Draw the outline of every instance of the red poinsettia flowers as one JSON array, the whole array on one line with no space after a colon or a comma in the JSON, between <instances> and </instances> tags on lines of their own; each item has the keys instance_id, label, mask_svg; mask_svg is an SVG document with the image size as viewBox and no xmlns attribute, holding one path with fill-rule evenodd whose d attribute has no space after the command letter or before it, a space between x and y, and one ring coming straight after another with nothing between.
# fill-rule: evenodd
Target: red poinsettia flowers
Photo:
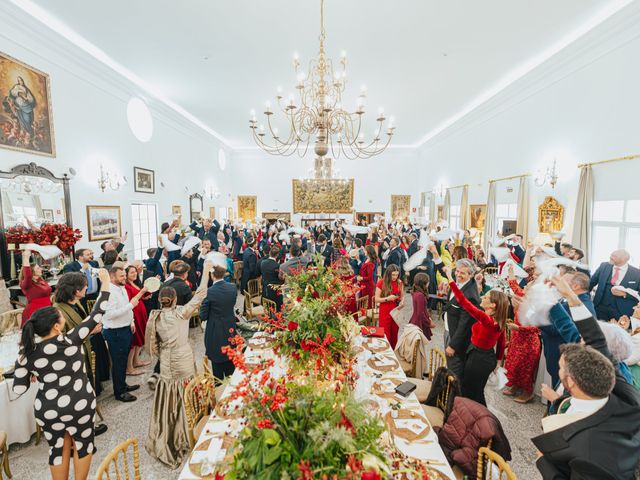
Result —
<instances>
[{"instance_id":1,"label":"red poinsettia flowers","mask_svg":"<svg viewBox=\"0 0 640 480\"><path fill-rule=\"evenodd\" d=\"M38 228L30 228L20 225L8 228L5 232L6 241L10 244L14 244L18 249L21 244L32 243L40 245L56 245L61 251L66 252L72 250L76 243L82 238L82 234L79 229L75 229L65 224L43 224Z\"/></svg>"}]
</instances>

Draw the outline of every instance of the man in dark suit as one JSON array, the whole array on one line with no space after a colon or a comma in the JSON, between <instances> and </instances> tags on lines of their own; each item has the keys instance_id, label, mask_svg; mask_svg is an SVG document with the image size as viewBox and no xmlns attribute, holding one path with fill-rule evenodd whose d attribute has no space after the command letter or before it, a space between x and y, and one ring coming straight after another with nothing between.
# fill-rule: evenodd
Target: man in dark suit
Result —
<instances>
[{"instance_id":1,"label":"man in dark suit","mask_svg":"<svg viewBox=\"0 0 640 480\"><path fill-rule=\"evenodd\" d=\"M320 253L324 258L324 266L326 267L330 266L333 253L333 247L327 244L327 238L325 234L319 234L316 244L316 252Z\"/></svg>"},{"instance_id":2,"label":"man in dark suit","mask_svg":"<svg viewBox=\"0 0 640 480\"><path fill-rule=\"evenodd\" d=\"M409 258L415 253L418 251L419 247L418 242L418 238L416 233L411 233L410 237L411 241L407 251L407 254Z\"/></svg>"},{"instance_id":3,"label":"man in dark suit","mask_svg":"<svg viewBox=\"0 0 640 480\"><path fill-rule=\"evenodd\" d=\"M145 270L143 274L143 281L150 277L159 276L161 281L165 281L165 273L162 265L160 261L163 254L164 249L160 247L152 248L147 250L147 254L148 258L143 261L145 266Z\"/></svg>"},{"instance_id":4,"label":"man in dark suit","mask_svg":"<svg viewBox=\"0 0 640 480\"><path fill-rule=\"evenodd\" d=\"M176 291L177 298L176 305L181 306L186 305L191 300L193 293L187 282L190 266L181 260L174 260L170 266L170 270L174 277L164 282L163 287L167 287L169 286L173 287Z\"/></svg>"},{"instance_id":5,"label":"man in dark suit","mask_svg":"<svg viewBox=\"0 0 640 480\"><path fill-rule=\"evenodd\" d=\"M247 285L249 280L257 278L259 276L257 268L257 262L258 260L257 255L254 249L255 243L255 238L249 236L246 240L246 248L243 253L242 259L243 263L243 267L241 281L241 292L244 293L247 289Z\"/></svg>"},{"instance_id":6,"label":"man in dark suit","mask_svg":"<svg viewBox=\"0 0 640 480\"><path fill-rule=\"evenodd\" d=\"M458 378L462 383L466 354L471 338L471 328L476 320L460 306L451 292L444 308L444 314L445 330L444 334L445 352L447 359L447 366ZM480 300L477 284L474 278L475 265L470 259L461 259L455 263L455 277L456 283L464 295L470 302L479 308ZM443 264L436 247L432 244L429 249L433 256L436 267L442 275L447 276L443 269Z\"/></svg>"},{"instance_id":7,"label":"man in dark suit","mask_svg":"<svg viewBox=\"0 0 640 480\"><path fill-rule=\"evenodd\" d=\"M273 244L270 248L268 257L260 260L258 267L259 274L262 276L263 291L263 295L265 298L276 302L277 308L279 311L282 306L283 300L281 292L274 288L272 288L283 284L283 280L279 276L280 265L277 260L280 254L280 246L277 244Z\"/></svg>"},{"instance_id":8,"label":"man in dark suit","mask_svg":"<svg viewBox=\"0 0 640 480\"><path fill-rule=\"evenodd\" d=\"M591 278L589 292L595 287L597 288L593 301L598 319L604 321L612 319L618 319L623 315L631 316L633 312L633 307L637 302L634 297L615 287L629 288L636 291L640 291L640 269L634 267L629 264L630 254L625 250L615 250L610 256L610 261L601 264Z\"/></svg>"},{"instance_id":9,"label":"man in dark suit","mask_svg":"<svg viewBox=\"0 0 640 480\"><path fill-rule=\"evenodd\" d=\"M86 308L86 300L94 300L98 298L99 284L97 276L97 270L99 266L98 262L93 259L93 251L88 248L82 248L75 251L76 260L66 264L63 268L63 273L76 272L82 272L85 276L87 280L87 288L85 296L83 299L83 304ZM95 269L95 275L91 271Z\"/></svg>"},{"instance_id":10,"label":"man in dark suit","mask_svg":"<svg viewBox=\"0 0 640 480\"><path fill-rule=\"evenodd\" d=\"M522 245L522 243L524 240L522 234L516 234L513 241L511 250L513 254L518 258L517 263L521 265L523 262L526 255L526 251Z\"/></svg>"},{"instance_id":11,"label":"man in dark suit","mask_svg":"<svg viewBox=\"0 0 640 480\"><path fill-rule=\"evenodd\" d=\"M231 246L232 257L234 260L238 260L242 258L244 242L245 241L244 236L244 230L241 228L233 231L232 236L232 248Z\"/></svg>"},{"instance_id":12,"label":"man in dark suit","mask_svg":"<svg viewBox=\"0 0 640 480\"><path fill-rule=\"evenodd\" d=\"M540 453L536 466L545 479L632 479L640 457L640 394L615 370L612 356L607 347L606 339L596 320L565 281L555 276L552 281L560 293L567 299L575 323L586 345L576 344L563 346L560 361L560 378L568 396L555 400L557 414L546 418L543 422L545 433L532 439Z\"/></svg>"},{"instance_id":13,"label":"man in dark suit","mask_svg":"<svg viewBox=\"0 0 640 480\"><path fill-rule=\"evenodd\" d=\"M216 219L210 220L212 219L204 219L202 225L198 225L197 220L191 223L190 227L201 240L210 239L213 249L217 251L219 243L218 240L217 235L220 229L220 224Z\"/></svg>"},{"instance_id":14,"label":"man in dark suit","mask_svg":"<svg viewBox=\"0 0 640 480\"><path fill-rule=\"evenodd\" d=\"M206 325L204 337L206 354L211 362L214 376L220 380L233 374L235 367L226 355L222 351L222 347L230 345L229 339L236 335L236 321L234 313L237 293L235 284L223 281L227 272L225 255L220 254L221 258L214 261L213 274L213 285L207 290L207 295L200 308L200 318Z\"/></svg>"},{"instance_id":15,"label":"man in dark suit","mask_svg":"<svg viewBox=\"0 0 640 480\"><path fill-rule=\"evenodd\" d=\"M400 246L400 239L397 237L392 237L389 243L390 247L390 250L386 260L384 263L384 269L388 268L389 265L395 265L399 268L400 272L400 278L402 279L404 276L403 266L405 258L402 250Z\"/></svg>"}]
</instances>

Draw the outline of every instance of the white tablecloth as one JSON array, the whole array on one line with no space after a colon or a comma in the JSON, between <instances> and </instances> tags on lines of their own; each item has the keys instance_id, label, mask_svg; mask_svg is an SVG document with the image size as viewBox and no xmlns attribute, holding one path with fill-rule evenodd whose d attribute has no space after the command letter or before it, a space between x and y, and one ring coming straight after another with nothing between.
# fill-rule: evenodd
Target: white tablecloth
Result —
<instances>
[{"instance_id":1,"label":"white tablecloth","mask_svg":"<svg viewBox=\"0 0 640 480\"><path fill-rule=\"evenodd\" d=\"M430 468L438 469L453 480L455 476L445 457L444 453L438 443L438 437L431 428L427 437L413 444L396 437L395 443L399 450L405 454L412 457L425 460L437 460L444 465L434 465ZM356 367L360 376L356 384L354 394L359 400L375 399L381 407L381 414L385 414L390 408L387 401L371 393L371 388L375 380L373 376L373 370L366 365L367 360L371 357L372 353L366 349L357 355L358 361ZM224 431L226 424L219 419L213 412L200 437L196 443L198 445L205 440L215 436L215 431ZM398 398L403 408L414 411L424 418L424 412L414 393L412 393L405 399ZM187 461L179 476L179 480L201 480L192 474ZM405 381L406 377L400 367L394 371L385 373L383 378L395 378ZM243 375L237 369L231 379L231 386L239 383ZM392 350L386 340L381 340L387 344L387 350L380 353L387 355L394 355ZM281 365L276 364L276 372L272 371L273 376L277 376L284 371ZM267 359L273 356L273 352L268 351L263 354ZM218 454L210 450L209 457L217 458ZM358 337L355 343L360 346L364 338ZM229 394L232 388L227 387L222 397ZM252 355L251 349L247 348L245 355ZM424 443L424 439L429 441L431 443Z\"/></svg>"},{"instance_id":2,"label":"white tablecloth","mask_svg":"<svg viewBox=\"0 0 640 480\"><path fill-rule=\"evenodd\" d=\"M28 442L36 430L36 426L34 414L34 401L38 390L37 383L32 384L29 390L18 398L11 390L13 383L13 379L8 379L0 383L0 431L7 432L8 444Z\"/></svg>"}]
</instances>

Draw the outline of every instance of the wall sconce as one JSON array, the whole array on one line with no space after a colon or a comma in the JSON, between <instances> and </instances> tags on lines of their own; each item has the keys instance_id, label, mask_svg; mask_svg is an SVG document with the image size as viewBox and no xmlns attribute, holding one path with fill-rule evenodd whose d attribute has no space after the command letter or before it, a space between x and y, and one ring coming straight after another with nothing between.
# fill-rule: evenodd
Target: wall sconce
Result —
<instances>
[{"instance_id":1,"label":"wall sconce","mask_svg":"<svg viewBox=\"0 0 640 480\"><path fill-rule=\"evenodd\" d=\"M101 192L104 192L108 187L115 191L119 190L119 188L127 182L126 177L121 177L116 173L105 172L102 164L100 164L99 175L97 180L98 186Z\"/></svg>"},{"instance_id":2,"label":"wall sconce","mask_svg":"<svg viewBox=\"0 0 640 480\"><path fill-rule=\"evenodd\" d=\"M536 186L541 187L548 181L553 190L558 180L558 174L556 166L556 159L554 159L551 169L548 166L544 172L540 171L535 175L534 182Z\"/></svg>"}]
</instances>

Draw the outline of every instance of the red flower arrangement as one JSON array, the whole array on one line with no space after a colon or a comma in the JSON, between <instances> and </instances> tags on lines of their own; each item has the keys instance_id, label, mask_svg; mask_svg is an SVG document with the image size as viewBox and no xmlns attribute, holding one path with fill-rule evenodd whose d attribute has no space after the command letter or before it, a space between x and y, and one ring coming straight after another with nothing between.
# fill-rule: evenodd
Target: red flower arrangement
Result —
<instances>
[{"instance_id":1,"label":"red flower arrangement","mask_svg":"<svg viewBox=\"0 0 640 480\"><path fill-rule=\"evenodd\" d=\"M72 250L76 243L82 238L82 234L79 229L75 229L65 224L43 224L38 228L29 228L22 225L11 227L5 230L5 236L8 244L14 244L18 250L21 244L32 243L40 245L56 245L61 251L66 252Z\"/></svg>"}]
</instances>

